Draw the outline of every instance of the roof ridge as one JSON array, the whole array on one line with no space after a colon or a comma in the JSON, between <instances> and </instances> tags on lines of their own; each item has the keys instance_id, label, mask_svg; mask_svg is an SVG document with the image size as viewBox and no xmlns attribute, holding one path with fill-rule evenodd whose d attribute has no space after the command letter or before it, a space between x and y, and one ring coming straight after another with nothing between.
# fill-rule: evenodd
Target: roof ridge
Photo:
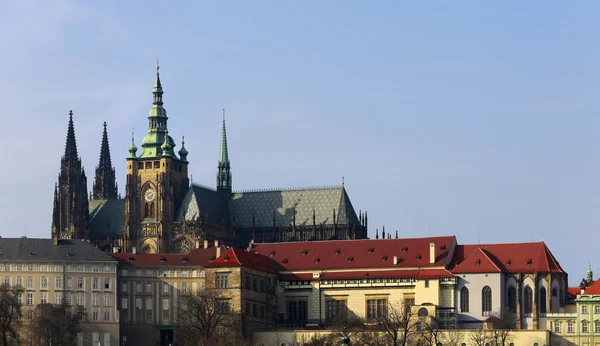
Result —
<instances>
[{"instance_id":1,"label":"roof ridge","mask_svg":"<svg viewBox=\"0 0 600 346\"><path fill-rule=\"evenodd\" d=\"M422 237L404 238L368 239L342 239L320 240L310 241L311 244L318 243L348 242L356 243L361 242L368 242L397 241L401 241L423 239L423 240L428 239L451 238L454 236L434 236L430 237ZM262 245L289 244L300 244L301 242L262 242L260 243L254 243L255 246Z\"/></svg>"},{"instance_id":2,"label":"roof ridge","mask_svg":"<svg viewBox=\"0 0 600 346\"><path fill-rule=\"evenodd\" d=\"M480 248L478 248L484 255L498 270L498 271L502 272L503 270L498 267L494 260L493 261L489 255L488 256L488 251L484 249ZM490 254L491 256L491 253Z\"/></svg>"},{"instance_id":3,"label":"roof ridge","mask_svg":"<svg viewBox=\"0 0 600 346\"><path fill-rule=\"evenodd\" d=\"M541 244L544 242L529 242L523 241L525 242L516 242L502 243L498 243L478 244L462 244L462 246L470 246L483 247L487 246L506 245L510 245L529 244Z\"/></svg>"},{"instance_id":4,"label":"roof ridge","mask_svg":"<svg viewBox=\"0 0 600 346\"><path fill-rule=\"evenodd\" d=\"M324 185L322 186L296 187L280 188L268 188L248 189L234 190L233 193L243 193L264 192L290 191L300 191L317 190L342 189L345 187L342 185Z\"/></svg>"},{"instance_id":5,"label":"roof ridge","mask_svg":"<svg viewBox=\"0 0 600 346\"><path fill-rule=\"evenodd\" d=\"M564 271L554 256L545 243L546 242L542 242L546 253L550 256L550 258L556 267L556 268L562 272L564 272Z\"/></svg>"}]
</instances>

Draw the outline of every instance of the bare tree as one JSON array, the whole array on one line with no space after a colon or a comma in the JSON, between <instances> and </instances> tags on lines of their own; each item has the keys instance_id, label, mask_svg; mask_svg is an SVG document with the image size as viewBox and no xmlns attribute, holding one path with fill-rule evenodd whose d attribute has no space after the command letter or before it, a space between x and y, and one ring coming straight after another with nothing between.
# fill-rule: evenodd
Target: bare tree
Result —
<instances>
[{"instance_id":1,"label":"bare tree","mask_svg":"<svg viewBox=\"0 0 600 346\"><path fill-rule=\"evenodd\" d=\"M201 346L214 345L223 345L225 340L229 340L239 335L235 332L240 330L241 321L238 314L234 313L228 303L227 299L219 292L215 290L205 290L203 291L197 291L181 296L180 301L180 306L177 317L178 329L178 334L185 345L197 345Z\"/></svg>"},{"instance_id":2,"label":"bare tree","mask_svg":"<svg viewBox=\"0 0 600 346\"><path fill-rule=\"evenodd\" d=\"M506 309L501 309L500 311L492 314L485 323L490 331L492 341L495 346L506 346L507 343L509 343L511 336L511 332L514 328L514 322L515 318L513 314Z\"/></svg>"},{"instance_id":3,"label":"bare tree","mask_svg":"<svg viewBox=\"0 0 600 346\"><path fill-rule=\"evenodd\" d=\"M2 345L8 345L9 339L17 340L17 325L16 321L18 316L21 314L21 305L19 304L18 297L22 294L23 290L19 288L11 288L7 285L2 285L0 288L0 329L2 333Z\"/></svg>"},{"instance_id":4,"label":"bare tree","mask_svg":"<svg viewBox=\"0 0 600 346\"><path fill-rule=\"evenodd\" d=\"M72 306L63 301L61 305L43 304L36 305L34 321L30 325L31 331L38 345L60 345L65 346L76 345L77 334L80 330L80 323L86 319L85 309L81 306Z\"/></svg>"},{"instance_id":5,"label":"bare tree","mask_svg":"<svg viewBox=\"0 0 600 346\"><path fill-rule=\"evenodd\" d=\"M439 343L443 336L443 330L439 326L438 320L434 317L420 317L421 328L418 334L425 341L431 346L435 346Z\"/></svg>"},{"instance_id":6,"label":"bare tree","mask_svg":"<svg viewBox=\"0 0 600 346\"><path fill-rule=\"evenodd\" d=\"M489 331L482 329L473 329L470 336L470 341L476 346L484 346L491 341L491 337Z\"/></svg>"},{"instance_id":7,"label":"bare tree","mask_svg":"<svg viewBox=\"0 0 600 346\"><path fill-rule=\"evenodd\" d=\"M443 344L449 346L459 346L462 344L463 338L463 334L457 329L448 329L445 331Z\"/></svg>"},{"instance_id":8,"label":"bare tree","mask_svg":"<svg viewBox=\"0 0 600 346\"><path fill-rule=\"evenodd\" d=\"M378 328L385 336L387 345L396 346L406 346L409 338L415 332L416 326L419 321L411 306L403 302L394 305L389 303L386 310L380 316L376 318Z\"/></svg>"}]
</instances>

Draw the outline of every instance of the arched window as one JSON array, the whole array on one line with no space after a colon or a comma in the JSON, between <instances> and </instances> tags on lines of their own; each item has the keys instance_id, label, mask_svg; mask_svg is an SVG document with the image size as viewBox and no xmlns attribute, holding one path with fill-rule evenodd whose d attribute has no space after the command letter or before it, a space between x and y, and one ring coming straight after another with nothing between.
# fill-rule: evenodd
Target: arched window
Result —
<instances>
[{"instance_id":1,"label":"arched window","mask_svg":"<svg viewBox=\"0 0 600 346\"><path fill-rule=\"evenodd\" d=\"M539 293L539 312L542 313L546 313L547 311L547 301L546 303L547 297L546 298L547 292L545 287L541 287Z\"/></svg>"},{"instance_id":2,"label":"arched window","mask_svg":"<svg viewBox=\"0 0 600 346\"><path fill-rule=\"evenodd\" d=\"M558 293L556 288L552 288L552 296L554 297L558 296Z\"/></svg>"},{"instance_id":3,"label":"arched window","mask_svg":"<svg viewBox=\"0 0 600 346\"><path fill-rule=\"evenodd\" d=\"M145 219L147 217L149 217L149 207L148 203L145 203L144 206L144 215Z\"/></svg>"},{"instance_id":4,"label":"arched window","mask_svg":"<svg viewBox=\"0 0 600 346\"><path fill-rule=\"evenodd\" d=\"M469 291L467 287L463 287L460 292L460 308L461 312L469 312Z\"/></svg>"},{"instance_id":5,"label":"arched window","mask_svg":"<svg viewBox=\"0 0 600 346\"><path fill-rule=\"evenodd\" d=\"M428 310L426 308L422 308L418 310L418 316L421 317L427 317L428 315Z\"/></svg>"},{"instance_id":6,"label":"arched window","mask_svg":"<svg viewBox=\"0 0 600 346\"><path fill-rule=\"evenodd\" d=\"M514 286L510 286L508 290L507 297L507 307L510 312L515 313L517 305L516 290Z\"/></svg>"},{"instance_id":7,"label":"arched window","mask_svg":"<svg viewBox=\"0 0 600 346\"><path fill-rule=\"evenodd\" d=\"M492 310L492 291L490 287L489 286L485 286L482 290L482 314L485 315L490 315Z\"/></svg>"},{"instance_id":8,"label":"arched window","mask_svg":"<svg viewBox=\"0 0 600 346\"><path fill-rule=\"evenodd\" d=\"M153 218L157 217L155 215L155 206L154 202L151 202L150 206L149 209L150 207L149 217Z\"/></svg>"},{"instance_id":9,"label":"arched window","mask_svg":"<svg viewBox=\"0 0 600 346\"><path fill-rule=\"evenodd\" d=\"M527 314L531 314L532 312L533 298L533 294L532 290L529 286L525 286L524 291L524 313Z\"/></svg>"}]
</instances>

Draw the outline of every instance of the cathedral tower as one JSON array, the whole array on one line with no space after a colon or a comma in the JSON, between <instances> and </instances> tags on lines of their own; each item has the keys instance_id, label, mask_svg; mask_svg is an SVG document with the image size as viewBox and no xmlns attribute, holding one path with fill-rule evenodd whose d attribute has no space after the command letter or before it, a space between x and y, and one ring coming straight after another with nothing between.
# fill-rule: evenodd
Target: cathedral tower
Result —
<instances>
[{"instance_id":1,"label":"cathedral tower","mask_svg":"<svg viewBox=\"0 0 600 346\"><path fill-rule=\"evenodd\" d=\"M115 176L115 170L113 166L112 167L107 131L107 125L105 121L102 127L104 127L102 139L99 163L95 171L95 181L93 185L93 199L97 200L116 199L118 198L118 189Z\"/></svg>"},{"instance_id":2,"label":"cathedral tower","mask_svg":"<svg viewBox=\"0 0 600 346\"><path fill-rule=\"evenodd\" d=\"M81 164L81 160L78 156L75 135L73 120L73 112L70 110L66 143L64 156L61 159L61 166L58 178L58 182L55 186L52 228L52 237L56 245L57 239L89 239L90 222L88 206L87 179Z\"/></svg>"},{"instance_id":3,"label":"cathedral tower","mask_svg":"<svg viewBox=\"0 0 600 346\"><path fill-rule=\"evenodd\" d=\"M228 156L228 152L226 131L225 114L225 110L223 110L222 131L220 151L219 159L218 163L217 182L217 191L221 192L225 200L228 200L231 194L232 188L231 170L230 163Z\"/></svg>"},{"instance_id":4,"label":"cathedral tower","mask_svg":"<svg viewBox=\"0 0 600 346\"><path fill-rule=\"evenodd\" d=\"M127 172L125 210L125 228L124 241L126 250L131 251L134 246L141 252L153 253L168 252L169 248L170 225L175 219L175 215L189 186L187 153L182 140L182 147L179 153L179 159L174 152L175 143L168 134L167 119L167 113L163 106L163 91L157 66L156 78L153 90L153 104L148 117L149 122L147 135L142 139L142 153L137 157L137 148L132 137L132 142L127 159Z\"/></svg>"}]
</instances>

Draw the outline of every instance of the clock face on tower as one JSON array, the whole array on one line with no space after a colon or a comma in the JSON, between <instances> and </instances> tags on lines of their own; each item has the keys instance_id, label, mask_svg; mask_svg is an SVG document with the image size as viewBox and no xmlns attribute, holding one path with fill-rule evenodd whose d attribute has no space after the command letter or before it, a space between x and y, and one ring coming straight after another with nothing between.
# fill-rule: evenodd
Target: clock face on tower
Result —
<instances>
[{"instance_id":1,"label":"clock face on tower","mask_svg":"<svg viewBox=\"0 0 600 346\"><path fill-rule=\"evenodd\" d=\"M146 190L144 197L147 202L151 202L154 201L155 197L155 191L152 189L150 188Z\"/></svg>"}]
</instances>

